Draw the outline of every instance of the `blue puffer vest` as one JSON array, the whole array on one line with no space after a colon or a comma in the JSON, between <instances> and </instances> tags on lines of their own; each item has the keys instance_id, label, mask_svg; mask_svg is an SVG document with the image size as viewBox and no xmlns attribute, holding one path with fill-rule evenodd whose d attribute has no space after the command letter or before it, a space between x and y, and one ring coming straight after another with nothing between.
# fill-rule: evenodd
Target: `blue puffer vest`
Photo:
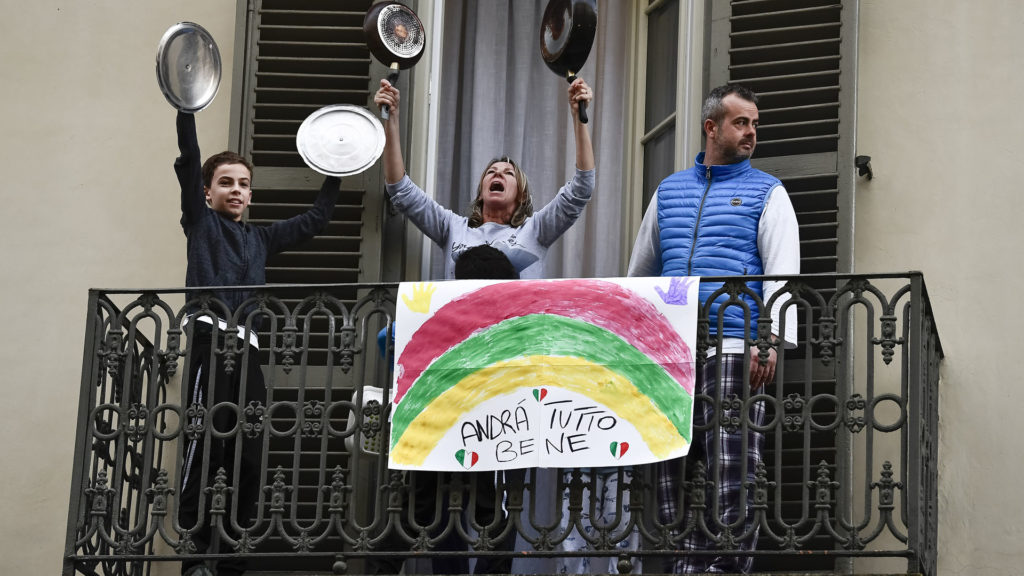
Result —
<instances>
[{"instance_id":1,"label":"blue puffer vest","mask_svg":"<svg viewBox=\"0 0 1024 576\"><path fill-rule=\"evenodd\" d=\"M729 165L704 166L702 153L697 156L694 168L673 174L664 180L658 188L658 218L663 276L714 276L763 274L763 267L757 245L758 224L769 192L781 182L773 176L751 167L748 160ZM724 309L723 336L740 338L756 336L757 306L751 297L743 296L750 310L750 325L745 324L743 308L735 304ZM710 332L717 333L719 307L728 299L722 294L710 308ZM701 305L723 284L702 282L700 286ZM761 282L752 282L747 285L761 297Z\"/></svg>"}]
</instances>

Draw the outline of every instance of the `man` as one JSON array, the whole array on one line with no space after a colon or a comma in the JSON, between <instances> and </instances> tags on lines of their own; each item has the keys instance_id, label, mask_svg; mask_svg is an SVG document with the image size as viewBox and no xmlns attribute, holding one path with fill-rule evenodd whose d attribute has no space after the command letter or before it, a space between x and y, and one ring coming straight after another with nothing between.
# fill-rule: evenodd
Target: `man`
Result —
<instances>
[{"instance_id":1,"label":"man","mask_svg":"<svg viewBox=\"0 0 1024 576\"><path fill-rule=\"evenodd\" d=\"M758 120L757 97L749 90L739 85L725 85L712 90L701 109L706 151L696 157L696 166L668 177L660 184L645 215L629 265L628 276L679 276L778 275L799 273L799 247L798 226L789 196L779 180L750 166L749 160L755 148ZM710 336L720 338L720 349L712 345L705 365L697 370L696 394L706 394L714 401L695 404L694 428L711 425L708 431L695 433L689 457L691 463L704 462L708 481L717 483L715 493L707 493L704 525L713 537L731 533L738 549L753 550L758 528L753 524L752 491L748 489L743 502L744 484L753 481L764 435L749 428L751 424L763 424L764 402L753 402L744 421L734 432L716 425L715 405L730 395L745 399L773 379L777 356L775 346L779 344L778 304L773 311L772 346L766 362L759 361L757 348L751 349L748 367L744 356L745 338L755 338L758 309L754 299L743 296L750 310L750 320L745 320L743 307L735 304L723 307L726 296L721 296L710 306ZM674 563L674 573L749 573L753 559L749 556L685 556ZM676 519L680 504L677 500L677 461L659 465L659 492L662 497L662 521ZM681 544L685 550L714 550L721 547L697 524ZM747 285L767 302L783 282L751 282ZM795 309L786 315L785 345L795 346ZM701 305L722 284L703 282L700 288ZM691 526L692 511L688 511L682 527ZM748 443L745 466L742 453L745 434ZM723 416L742 417L738 410L728 410ZM718 334L719 314L723 315L723 334ZM745 395L744 376L748 374L750 391Z\"/></svg>"}]
</instances>

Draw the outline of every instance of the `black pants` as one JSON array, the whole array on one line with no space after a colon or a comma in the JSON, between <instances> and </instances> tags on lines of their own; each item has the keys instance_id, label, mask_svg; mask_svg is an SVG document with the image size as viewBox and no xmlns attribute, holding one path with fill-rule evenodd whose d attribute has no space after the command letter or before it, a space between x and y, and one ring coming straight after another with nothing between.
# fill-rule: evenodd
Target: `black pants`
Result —
<instances>
[{"instance_id":1,"label":"black pants","mask_svg":"<svg viewBox=\"0 0 1024 576\"><path fill-rule=\"evenodd\" d=\"M438 479L451 485L454 474L460 474L464 491L469 488L474 477L476 481L476 506L472 516L478 525L489 528L489 533L492 538L501 533L507 521L496 490L495 472L462 472L448 473L426 472L410 472L408 477L414 494L416 523L422 526L432 521L438 486ZM431 559L432 573L437 574L469 574L469 560L464 557L436 557ZM507 574L511 572L511 556L503 558L478 557L473 574ZM369 574L397 574L405 560L400 558L374 558L367 563ZM465 551L470 548L454 530L436 546L433 551ZM410 547L393 531L391 536L386 539L383 548L393 550L406 550ZM515 544L515 531L493 547L495 551L513 551ZM441 509L440 514L442 530L448 525L448 490L441 495ZM515 481L522 483L524 470L505 471L506 484ZM464 509L469 510L469 500L464 496L463 503Z\"/></svg>"},{"instance_id":2,"label":"black pants","mask_svg":"<svg viewBox=\"0 0 1024 576\"><path fill-rule=\"evenodd\" d=\"M206 490L213 487L219 468L226 473L226 484L232 488L225 505L227 513L223 518L227 533L237 535L231 527L231 518L235 519L241 528L247 528L254 517L262 483L261 478L262 434L244 433L233 407L225 406L214 411L211 419L209 410L221 402L239 406L243 423L256 424L261 422L256 414L247 418L242 411L253 402L266 406L266 392L257 349L236 339L236 348L240 348L229 375L224 356L212 354L211 325L196 321L190 349L190 368L187 381L182 384L186 391L184 407L201 407L206 411L191 418L184 416L183 428L190 423L197 427L197 436L191 440L183 433L181 437L184 447L178 519L182 528L192 531L192 539L198 553L207 552L232 553L221 541L211 546L217 535L211 531L210 505L213 495ZM218 576L242 574L247 566L243 559L234 558L217 561ZM221 335L217 338L217 349L224 349L224 338L236 338L235 334ZM197 564L200 560L190 560L182 563L182 573ZM213 430L222 433L235 430L229 438L214 438ZM205 478L203 474L204 459L208 461ZM240 394L244 377L244 399ZM236 477L236 456L239 460ZM240 445L240 456L235 450ZM200 520L200 505L203 513Z\"/></svg>"}]
</instances>

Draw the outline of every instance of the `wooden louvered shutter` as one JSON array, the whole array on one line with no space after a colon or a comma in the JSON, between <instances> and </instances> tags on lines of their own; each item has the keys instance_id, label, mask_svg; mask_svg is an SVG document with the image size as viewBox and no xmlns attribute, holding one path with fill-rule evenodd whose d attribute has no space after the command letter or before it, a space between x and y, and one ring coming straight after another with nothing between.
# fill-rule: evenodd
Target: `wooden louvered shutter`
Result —
<instances>
[{"instance_id":1,"label":"wooden louvered shutter","mask_svg":"<svg viewBox=\"0 0 1024 576\"><path fill-rule=\"evenodd\" d=\"M852 271L852 195L854 175L854 125L856 5L850 8L835 0L712 0L709 76L712 87L732 81L750 87L759 97L760 126L753 165L782 179L789 193L800 225L802 274ZM783 437L780 443L769 433L766 458L770 478L774 478L777 466L782 468L782 515L787 521L800 517L800 501L806 490L807 470L802 466L803 438L798 434ZM828 365L815 361L805 365L799 354L787 353L783 394L806 394L806 382L811 382L811 394L835 393L836 384L835 363ZM827 461L833 472L844 467L849 455L832 432L813 432L811 461ZM783 565L769 557L758 559L756 570L832 570L835 560L815 555L796 561L790 556ZM834 546L829 536L821 535L805 547L819 549ZM814 286L827 298L835 292L835 286L826 281ZM831 420L834 413L814 413L817 421ZM800 326L800 342L807 342L806 326ZM765 542L759 548L776 549L778 544ZM812 374L806 374L806 365L812 366Z\"/></svg>"},{"instance_id":2,"label":"wooden louvered shutter","mask_svg":"<svg viewBox=\"0 0 1024 576\"><path fill-rule=\"evenodd\" d=\"M371 62L361 25L372 0L249 0L245 26L243 85L238 98L239 148L254 162L253 197L247 220L260 226L288 218L311 208L324 177L307 167L296 150L295 135L306 116L326 105L345 104L370 107L375 76L371 80ZM327 229L314 239L287 252L273 256L267 264L268 284L345 284L380 281L381 172L378 164L359 175L342 179L342 192ZM352 456L339 437L284 437L270 439L266 484L273 482L273 471L280 467L286 471L286 482L293 486L298 520L315 518L319 493L318 471L339 466L349 469ZM309 352L304 360L307 371L323 370L327 362L327 318L317 315L310 320L308 342L301 343ZM292 387L281 376L269 393L270 403L323 403L328 392L311 384L301 389ZM314 557L287 561L263 561L262 570L323 569ZM355 388L353 373L342 374L335 368L333 399L343 399ZM296 411L278 410L271 423L276 430L290 430L297 416ZM264 545L264 551L291 551L291 545L276 536ZM350 306L358 296L355 287L330 291ZM311 291L299 290L284 296L290 309ZM346 429L345 414L337 410L330 422L335 429ZM333 537L320 544L325 549L343 549L340 539ZM263 364L268 365L269 349L263 349ZM300 334L306 328L299 318ZM361 501L370 499L359 493Z\"/></svg>"},{"instance_id":3,"label":"wooden louvered shutter","mask_svg":"<svg viewBox=\"0 0 1024 576\"><path fill-rule=\"evenodd\" d=\"M844 23L843 5L835 0L715 0L712 18L711 86L736 81L754 90L759 96L760 127L753 165L784 180L801 222L802 273L849 271L851 266L848 243L850 234L841 234L841 228L849 226L849 200L853 174L852 71L845 69L842 46L854 32L849 16Z\"/></svg>"},{"instance_id":4,"label":"wooden louvered shutter","mask_svg":"<svg viewBox=\"0 0 1024 576\"><path fill-rule=\"evenodd\" d=\"M307 168L296 150L295 137L299 125L311 113L323 106L334 104L370 105L370 57L362 34L362 22L371 0L254 0L247 28L247 65L243 87L241 147L254 163L254 195L247 219L254 224L268 224L300 213L310 208L324 177ZM377 202L367 201L380 188L380 171L376 166L362 174L342 179L342 193L328 228L315 239L291 251L272 257L267 267L267 283L350 283L379 280L379 238L366 232L377 229Z\"/></svg>"}]
</instances>

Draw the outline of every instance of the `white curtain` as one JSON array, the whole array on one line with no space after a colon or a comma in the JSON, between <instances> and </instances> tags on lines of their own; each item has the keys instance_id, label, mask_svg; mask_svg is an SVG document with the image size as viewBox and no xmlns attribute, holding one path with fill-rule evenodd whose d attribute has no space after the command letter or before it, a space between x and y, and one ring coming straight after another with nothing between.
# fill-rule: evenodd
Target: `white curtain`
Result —
<instances>
[{"instance_id":1,"label":"white curtain","mask_svg":"<svg viewBox=\"0 0 1024 576\"><path fill-rule=\"evenodd\" d=\"M528 176L537 210L549 201L574 172L575 152L566 92L568 83L548 69L540 55L538 36L546 0L452 0L445 2L442 85L440 89L438 159L435 199L455 211L466 214L481 173L489 160L504 153L518 161ZM580 219L550 250L544 264L543 278L618 276L623 256L620 250L622 191L624 163L625 111L630 2L599 2L597 35L587 63L579 73L594 89L595 99L588 111L597 164L595 195ZM443 278L441 253L434 247L432 277Z\"/></svg>"}]
</instances>

